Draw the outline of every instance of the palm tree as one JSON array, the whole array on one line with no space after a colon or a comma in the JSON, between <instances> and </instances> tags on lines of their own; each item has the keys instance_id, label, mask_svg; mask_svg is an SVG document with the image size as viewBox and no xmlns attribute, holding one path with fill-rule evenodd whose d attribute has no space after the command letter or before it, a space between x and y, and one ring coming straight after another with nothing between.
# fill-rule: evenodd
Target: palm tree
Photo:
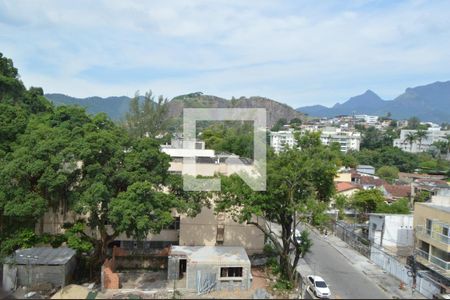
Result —
<instances>
[{"instance_id":1,"label":"palm tree","mask_svg":"<svg viewBox=\"0 0 450 300\"><path fill-rule=\"evenodd\" d=\"M417 140L416 134L413 132L409 132L408 134L407 132L406 138L405 136L404 142L407 142L410 146L410 152L412 152L412 147L413 143Z\"/></svg>"},{"instance_id":2,"label":"palm tree","mask_svg":"<svg viewBox=\"0 0 450 300\"><path fill-rule=\"evenodd\" d=\"M423 139L424 139L428 136L428 132L423 130L418 130L415 134L416 139L419 143L419 151L421 151L422 143Z\"/></svg>"}]
</instances>

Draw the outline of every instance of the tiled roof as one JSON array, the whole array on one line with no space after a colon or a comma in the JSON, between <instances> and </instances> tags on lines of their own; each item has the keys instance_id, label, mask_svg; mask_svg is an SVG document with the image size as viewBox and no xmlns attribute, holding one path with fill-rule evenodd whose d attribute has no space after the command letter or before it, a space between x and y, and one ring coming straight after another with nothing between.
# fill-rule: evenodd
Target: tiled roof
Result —
<instances>
[{"instance_id":1,"label":"tiled roof","mask_svg":"<svg viewBox=\"0 0 450 300\"><path fill-rule=\"evenodd\" d=\"M357 185L349 182L338 182L334 185L336 185L336 190L337 192L341 192L353 189L360 189L360 186Z\"/></svg>"},{"instance_id":2,"label":"tiled roof","mask_svg":"<svg viewBox=\"0 0 450 300\"><path fill-rule=\"evenodd\" d=\"M391 196L400 198L403 197L409 197L411 193L411 189L410 185L398 185L384 184L383 186L385 189Z\"/></svg>"},{"instance_id":3,"label":"tiled roof","mask_svg":"<svg viewBox=\"0 0 450 300\"><path fill-rule=\"evenodd\" d=\"M360 184L365 185L373 185L379 187L387 183L385 180L381 179L377 179L370 176L361 176L360 179Z\"/></svg>"}]
</instances>

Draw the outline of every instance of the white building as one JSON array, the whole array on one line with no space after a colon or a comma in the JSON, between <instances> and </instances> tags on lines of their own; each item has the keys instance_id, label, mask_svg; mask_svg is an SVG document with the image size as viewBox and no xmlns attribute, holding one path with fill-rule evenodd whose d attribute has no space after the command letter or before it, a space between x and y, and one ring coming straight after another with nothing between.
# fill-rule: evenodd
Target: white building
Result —
<instances>
[{"instance_id":1,"label":"white building","mask_svg":"<svg viewBox=\"0 0 450 300\"><path fill-rule=\"evenodd\" d=\"M331 127L327 127L322 130L321 134L321 138L322 144L326 145L330 145L337 142L340 146L342 152L347 152L351 150L358 151L360 150L361 133L354 131L344 131L339 128Z\"/></svg>"},{"instance_id":2,"label":"white building","mask_svg":"<svg viewBox=\"0 0 450 300\"><path fill-rule=\"evenodd\" d=\"M411 214L406 215L402 214L393 214L371 213L369 216L369 239L372 244L385 249L392 253L402 256L411 255L414 247L414 238L413 215Z\"/></svg>"},{"instance_id":3,"label":"white building","mask_svg":"<svg viewBox=\"0 0 450 300\"><path fill-rule=\"evenodd\" d=\"M420 140L416 139L415 141L410 144L406 137L410 134L417 134L417 130L401 130L400 138L393 140L393 146L401 149L406 152L416 153L428 151L433 143L439 141L447 141L446 135L450 135L450 131L443 131L439 128L431 127L426 131L427 135Z\"/></svg>"},{"instance_id":4,"label":"white building","mask_svg":"<svg viewBox=\"0 0 450 300\"><path fill-rule=\"evenodd\" d=\"M330 145L337 142L340 146L342 152L346 152L350 150L359 151L360 147L361 134L359 132L353 131L342 130L341 128L331 127L320 128L316 126L310 126L302 128L301 133L310 132L321 132L321 137L320 137L322 144L326 145ZM296 144L295 135L295 131L291 130L287 131L270 132L270 144L277 154L284 149L287 145L288 148L293 148Z\"/></svg>"},{"instance_id":5,"label":"white building","mask_svg":"<svg viewBox=\"0 0 450 300\"><path fill-rule=\"evenodd\" d=\"M364 115L355 115L355 119L358 119L365 120L363 121L369 125L373 125L377 124L379 118L378 116Z\"/></svg>"},{"instance_id":6,"label":"white building","mask_svg":"<svg viewBox=\"0 0 450 300\"><path fill-rule=\"evenodd\" d=\"M287 131L270 132L270 144L276 153L278 153L284 149L287 145L288 148L292 148L296 145L296 141L294 135L294 131L292 130L285 130Z\"/></svg>"}]
</instances>

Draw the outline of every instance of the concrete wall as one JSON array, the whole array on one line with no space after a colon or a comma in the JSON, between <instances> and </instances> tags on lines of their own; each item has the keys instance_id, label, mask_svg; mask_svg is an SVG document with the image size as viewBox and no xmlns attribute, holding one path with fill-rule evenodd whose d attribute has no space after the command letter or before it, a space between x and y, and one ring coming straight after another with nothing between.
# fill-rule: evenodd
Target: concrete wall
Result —
<instances>
[{"instance_id":1,"label":"concrete wall","mask_svg":"<svg viewBox=\"0 0 450 300\"><path fill-rule=\"evenodd\" d=\"M193 264L188 261L187 265L186 278L186 288L192 290L197 290L198 288L197 284L199 273L202 277L208 274L214 274L216 281L214 290L245 290L251 288L251 273L250 264L242 265L237 264L235 265L221 265L220 263L214 264ZM240 280L223 278L220 277L220 267L242 267L243 269L242 277Z\"/></svg>"},{"instance_id":2,"label":"concrete wall","mask_svg":"<svg viewBox=\"0 0 450 300\"><path fill-rule=\"evenodd\" d=\"M385 247L401 248L408 247L414 247L413 215L388 215L390 214L382 215L375 214L370 216L369 221L369 240L375 244Z\"/></svg>"},{"instance_id":3,"label":"concrete wall","mask_svg":"<svg viewBox=\"0 0 450 300\"><path fill-rule=\"evenodd\" d=\"M13 265L4 264L3 267L2 289L7 292L14 290L16 288L16 284L17 268Z\"/></svg>"},{"instance_id":4,"label":"concrete wall","mask_svg":"<svg viewBox=\"0 0 450 300\"><path fill-rule=\"evenodd\" d=\"M17 271L17 286L35 286L41 284L47 284L49 283L53 285L53 287L64 286L68 284L70 278L66 278L66 266L64 265L46 266L48 265L16 265Z\"/></svg>"},{"instance_id":5,"label":"concrete wall","mask_svg":"<svg viewBox=\"0 0 450 300\"><path fill-rule=\"evenodd\" d=\"M338 173L334 179L335 182L351 182L351 173Z\"/></svg>"},{"instance_id":6,"label":"concrete wall","mask_svg":"<svg viewBox=\"0 0 450 300\"><path fill-rule=\"evenodd\" d=\"M196 217L192 218L185 216L181 216L180 223L180 236L179 245L192 246L212 246L216 245L217 229L219 222L212 208L210 209L205 207ZM244 247L249 255L262 252L264 245L264 235L259 229L252 225L241 224L233 221L231 218L225 217L225 220L221 221L224 226L224 237L223 246L240 246Z\"/></svg>"}]
</instances>

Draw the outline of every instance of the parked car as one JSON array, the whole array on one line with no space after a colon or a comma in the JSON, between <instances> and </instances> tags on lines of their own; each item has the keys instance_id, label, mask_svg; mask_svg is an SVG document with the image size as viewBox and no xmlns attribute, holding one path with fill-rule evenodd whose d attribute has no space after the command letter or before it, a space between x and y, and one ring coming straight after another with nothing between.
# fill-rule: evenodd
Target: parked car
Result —
<instances>
[{"instance_id":1,"label":"parked car","mask_svg":"<svg viewBox=\"0 0 450 300\"><path fill-rule=\"evenodd\" d=\"M320 276L308 275L307 277L309 282L311 285L312 290L315 296L319 298L330 298L331 294L330 290L324 280Z\"/></svg>"},{"instance_id":2,"label":"parked car","mask_svg":"<svg viewBox=\"0 0 450 300\"><path fill-rule=\"evenodd\" d=\"M294 233L293 233L291 238L296 241L300 244L301 240L301 234L299 230L297 229L296 228Z\"/></svg>"}]
</instances>

